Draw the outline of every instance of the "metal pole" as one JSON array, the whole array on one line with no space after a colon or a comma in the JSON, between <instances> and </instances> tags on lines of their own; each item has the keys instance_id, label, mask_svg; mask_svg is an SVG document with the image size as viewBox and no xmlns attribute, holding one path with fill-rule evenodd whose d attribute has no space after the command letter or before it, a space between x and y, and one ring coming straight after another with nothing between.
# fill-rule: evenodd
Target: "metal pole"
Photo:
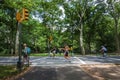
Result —
<instances>
[{"instance_id":1,"label":"metal pole","mask_svg":"<svg viewBox=\"0 0 120 80\"><path fill-rule=\"evenodd\" d=\"M21 31L22 27L20 23L18 21L18 25L19 37L19 52L18 50L19 58L17 64L18 69L21 71L22 70L22 66L21 55L22 52L21 47Z\"/></svg>"}]
</instances>

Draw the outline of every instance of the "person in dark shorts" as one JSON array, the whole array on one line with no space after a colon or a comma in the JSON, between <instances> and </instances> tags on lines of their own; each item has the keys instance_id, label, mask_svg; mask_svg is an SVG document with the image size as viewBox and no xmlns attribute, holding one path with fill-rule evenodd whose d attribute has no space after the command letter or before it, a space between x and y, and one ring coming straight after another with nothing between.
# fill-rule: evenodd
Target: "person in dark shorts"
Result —
<instances>
[{"instance_id":1,"label":"person in dark shorts","mask_svg":"<svg viewBox=\"0 0 120 80\"><path fill-rule=\"evenodd\" d=\"M65 45L64 50L64 57L65 59L69 59L70 58L69 55L69 51L70 49L68 45Z\"/></svg>"}]
</instances>

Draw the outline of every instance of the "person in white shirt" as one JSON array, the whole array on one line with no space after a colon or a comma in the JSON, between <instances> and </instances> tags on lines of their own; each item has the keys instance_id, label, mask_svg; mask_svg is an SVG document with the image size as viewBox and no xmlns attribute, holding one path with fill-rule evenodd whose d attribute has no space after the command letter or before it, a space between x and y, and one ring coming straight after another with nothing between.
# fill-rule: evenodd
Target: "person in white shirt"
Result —
<instances>
[{"instance_id":1,"label":"person in white shirt","mask_svg":"<svg viewBox=\"0 0 120 80\"><path fill-rule=\"evenodd\" d=\"M100 52L104 55L102 56L105 57L107 56L107 48L105 46L101 46Z\"/></svg>"}]
</instances>

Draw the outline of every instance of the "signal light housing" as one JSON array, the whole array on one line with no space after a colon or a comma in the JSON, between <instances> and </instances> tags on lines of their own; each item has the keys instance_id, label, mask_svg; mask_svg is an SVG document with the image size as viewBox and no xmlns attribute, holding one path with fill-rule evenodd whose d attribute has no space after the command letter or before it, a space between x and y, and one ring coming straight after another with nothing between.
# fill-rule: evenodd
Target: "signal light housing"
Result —
<instances>
[{"instance_id":1,"label":"signal light housing","mask_svg":"<svg viewBox=\"0 0 120 80\"><path fill-rule=\"evenodd\" d=\"M29 12L28 14L29 11L27 9L23 8L22 12L23 10L23 17L22 15L23 19L24 20L28 20L29 18Z\"/></svg>"},{"instance_id":2,"label":"signal light housing","mask_svg":"<svg viewBox=\"0 0 120 80\"><path fill-rule=\"evenodd\" d=\"M20 22L22 17L20 13L18 11L16 14L16 19L19 23Z\"/></svg>"}]
</instances>

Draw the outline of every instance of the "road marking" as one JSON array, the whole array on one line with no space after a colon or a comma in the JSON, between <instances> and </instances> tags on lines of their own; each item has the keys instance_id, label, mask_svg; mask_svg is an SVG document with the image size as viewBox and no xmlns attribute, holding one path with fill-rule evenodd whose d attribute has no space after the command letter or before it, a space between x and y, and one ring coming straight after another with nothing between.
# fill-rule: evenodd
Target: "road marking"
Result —
<instances>
[{"instance_id":1,"label":"road marking","mask_svg":"<svg viewBox=\"0 0 120 80\"><path fill-rule=\"evenodd\" d=\"M77 57L73 57L75 58L83 64L87 64L85 62Z\"/></svg>"},{"instance_id":2,"label":"road marking","mask_svg":"<svg viewBox=\"0 0 120 80\"><path fill-rule=\"evenodd\" d=\"M32 61L32 62L41 60L41 58L33 60L29 60Z\"/></svg>"}]
</instances>

